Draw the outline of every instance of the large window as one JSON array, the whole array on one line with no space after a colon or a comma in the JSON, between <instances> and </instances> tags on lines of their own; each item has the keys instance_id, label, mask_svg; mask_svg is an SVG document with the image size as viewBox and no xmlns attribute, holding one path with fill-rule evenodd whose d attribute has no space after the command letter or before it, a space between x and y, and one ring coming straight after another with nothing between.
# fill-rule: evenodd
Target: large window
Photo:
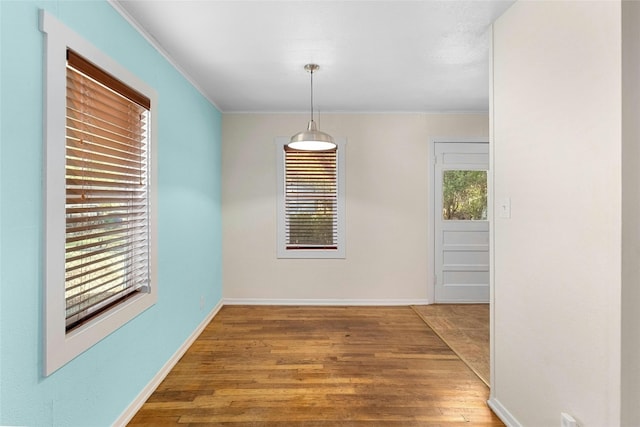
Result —
<instances>
[{"instance_id":1,"label":"large window","mask_svg":"<svg viewBox=\"0 0 640 427\"><path fill-rule=\"evenodd\" d=\"M344 141L339 141L337 149L325 151L306 151L289 149L286 145L288 138L278 138L276 142L278 153L278 257L283 258L344 258Z\"/></svg>"},{"instance_id":2,"label":"large window","mask_svg":"<svg viewBox=\"0 0 640 427\"><path fill-rule=\"evenodd\" d=\"M71 330L134 293L147 290L149 282L149 138L147 126L150 116L150 100L117 80L70 49L67 52L66 120L66 213L65 272L66 330Z\"/></svg>"},{"instance_id":3,"label":"large window","mask_svg":"<svg viewBox=\"0 0 640 427\"><path fill-rule=\"evenodd\" d=\"M41 17L42 30L47 35L46 92L46 309L46 348L45 373L49 374L156 302L154 210L155 180L153 130L154 91L43 11Z\"/></svg>"}]
</instances>

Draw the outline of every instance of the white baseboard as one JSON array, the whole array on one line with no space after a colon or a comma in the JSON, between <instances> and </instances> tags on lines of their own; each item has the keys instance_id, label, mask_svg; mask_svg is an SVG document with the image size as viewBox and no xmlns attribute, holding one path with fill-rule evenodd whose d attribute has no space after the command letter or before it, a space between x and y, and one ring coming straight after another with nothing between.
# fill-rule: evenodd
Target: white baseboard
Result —
<instances>
[{"instance_id":1,"label":"white baseboard","mask_svg":"<svg viewBox=\"0 0 640 427\"><path fill-rule=\"evenodd\" d=\"M495 397L491 397L487 402L489 406L502 422L508 427L522 427L522 425Z\"/></svg>"},{"instance_id":2,"label":"white baseboard","mask_svg":"<svg viewBox=\"0 0 640 427\"><path fill-rule=\"evenodd\" d=\"M220 301L172 356L143 389L113 424L114 427L126 426L131 420L150 396L160 384L184 354L216 315L223 306L223 302Z\"/></svg>"},{"instance_id":3,"label":"white baseboard","mask_svg":"<svg viewBox=\"0 0 640 427\"><path fill-rule=\"evenodd\" d=\"M312 306L399 306L422 305L429 305L428 299L271 299L249 298L224 298L224 305L289 305Z\"/></svg>"}]
</instances>

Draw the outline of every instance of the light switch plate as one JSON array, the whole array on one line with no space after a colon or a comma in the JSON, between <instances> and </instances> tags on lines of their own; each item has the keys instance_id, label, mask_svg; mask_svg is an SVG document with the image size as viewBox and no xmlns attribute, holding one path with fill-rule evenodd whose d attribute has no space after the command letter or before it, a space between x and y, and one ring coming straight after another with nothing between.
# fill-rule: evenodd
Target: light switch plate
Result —
<instances>
[{"instance_id":1,"label":"light switch plate","mask_svg":"<svg viewBox=\"0 0 640 427\"><path fill-rule=\"evenodd\" d=\"M509 198L505 198L501 199L498 205L498 216L501 218L511 218L511 199Z\"/></svg>"}]
</instances>

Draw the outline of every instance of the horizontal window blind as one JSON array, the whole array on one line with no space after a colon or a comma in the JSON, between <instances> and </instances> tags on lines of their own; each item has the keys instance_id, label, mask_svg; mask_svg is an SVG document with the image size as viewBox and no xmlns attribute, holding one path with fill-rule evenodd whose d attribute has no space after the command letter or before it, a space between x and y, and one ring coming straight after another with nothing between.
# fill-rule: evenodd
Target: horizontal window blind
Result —
<instances>
[{"instance_id":1,"label":"horizontal window blind","mask_svg":"<svg viewBox=\"0 0 640 427\"><path fill-rule=\"evenodd\" d=\"M68 50L67 62L66 135L66 244L65 271L66 325L69 330L137 291L148 290L150 241L149 212L149 142L148 128L150 100L111 76L72 51Z\"/></svg>"},{"instance_id":2,"label":"horizontal window blind","mask_svg":"<svg viewBox=\"0 0 640 427\"><path fill-rule=\"evenodd\" d=\"M285 146L285 231L286 249L337 249L337 228L337 150L319 151L308 151L294 150Z\"/></svg>"}]
</instances>

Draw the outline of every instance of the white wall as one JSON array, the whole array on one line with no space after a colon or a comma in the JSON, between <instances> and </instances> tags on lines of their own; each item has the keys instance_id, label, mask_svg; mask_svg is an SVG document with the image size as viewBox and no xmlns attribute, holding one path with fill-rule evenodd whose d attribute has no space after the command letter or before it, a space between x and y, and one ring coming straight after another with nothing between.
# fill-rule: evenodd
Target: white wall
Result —
<instances>
[{"instance_id":1,"label":"white wall","mask_svg":"<svg viewBox=\"0 0 640 427\"><path fill-rule=\"evenodd\" d=\"M572 414L582 426L620 426L621 354L621 178L621 6L619 2L520 2L513 5L494 25L493 68L493 113L495 201L511 197L512 219L495 218L494 345L494 378L491 404L510 413L516 421L526 426L559 426L561 410Z\"/></svg>"},{"instance_id":2,"label":"white wall","mask_svg":"<svg viewBox=\"0 0 640 427\"><path fill-rule=\"evenodd\" d=\"M640 2L625 1L622 5L623 51L623 69L622 73L623 91L622 166L622 193L623 197L622 216L622 333L622 426L640 426L640 264L640 99Z\"/></svg>"},{"instance_id":3,"label":"white wall","mask_svg":"<svg viewBox=\"0 0 640 427\"><path fill-rule=\"evenodd\" d=\"M447 136L488 137L488 115L402 114L322 114L319 125L322 130L336 136L347 136L346 159L346 260L276 259L276 155L274 137L291 135L304 128L309 117L299 114L224 114L223 119L223 274L225 299L257 299L269 301L298 300L361 302L426 302L427 296L429 250L427 242L428 206L428 148L430 138ZM303 282L296 277L306 277Z\"/></svg>"}]
</instances>

